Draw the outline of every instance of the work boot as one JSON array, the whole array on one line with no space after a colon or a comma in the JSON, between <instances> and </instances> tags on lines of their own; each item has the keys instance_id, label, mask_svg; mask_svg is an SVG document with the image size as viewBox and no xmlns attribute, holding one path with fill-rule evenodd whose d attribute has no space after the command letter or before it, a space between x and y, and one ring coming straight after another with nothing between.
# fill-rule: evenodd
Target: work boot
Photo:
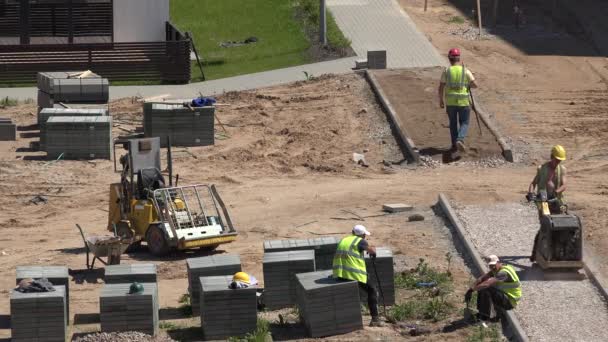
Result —
<instances>
[{"instance_id":1,"label":"work boot","mask_svg":"<svg viewBox=\"0 0 608 342\"><path fill-rule=\"evenodd\" d=\"M464 142L459 140L458 142L457 140L456 146L457 144L457 148L459 152L464 152L466 151L466 147L464 143Z\"/></svg>"},{"instance_id":2,"label":"work boot","mask_svg":"<svg viewBox=\"0 0 608 342\"><path fill-rule=\"evenodd\" d=\"M369 325L371 327L383 327L384 325L384 324L380 319L379 317L372 317L372 319Z\"/></svg>"}]
</instances>

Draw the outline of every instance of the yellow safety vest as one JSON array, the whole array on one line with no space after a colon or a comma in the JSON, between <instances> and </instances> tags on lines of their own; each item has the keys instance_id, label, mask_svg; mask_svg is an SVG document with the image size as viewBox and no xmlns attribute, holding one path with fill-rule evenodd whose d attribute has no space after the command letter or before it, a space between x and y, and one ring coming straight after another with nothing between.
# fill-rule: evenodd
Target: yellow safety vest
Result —
<instances>
[{"instance_id":1,"label":"yellow safety vest","mask_svg":"<svg viewBox=\"0 0 608 342\"><path fill-rule=\"evenodd\" d=\"M358 249L358 245L362 238L354 235L352 235L342 239L338 245L333 260L333 276L339 278L347 279L357 281L363 283L367 283L367 274L365 261L363 256Z\"/></svg>"},{"instance_id":2,"label":"yellow safety vest","mask_svg":"<svg viewBox=\"0 0 608 342\"><path fill-rule=\"evenodd\" d=\"M498 272L499 273L503 272L508 274L512 281L510 282L506 282L498 281L495 286L507 295L513 307L515 307L520 299L522 294L521 285L520 281L516 272L514 268L510 265L503 265Z\"/></svg>"},{"instance_id":3,"label":"yellow safety vest","mask_svg":"<svg viewBox=\"0 0 608 342\"><path fill-rule=\"evenodd\" d=\"M446 88L445 93L447 106L456 106L465 107L470 106L469 92L468 88L469 84L464 66L451 66L446 69Z\"/></svg>"},{"instance_id":4,"label":"yellow safety vest","mask_svg":"<svg viewBox=\"0 0 608 342\"><path fill-rule=\"evenodd\" d=\"M549 180L549 176L550 170L549 161L538 168L537 175L537 187L538 191L547 191L546 185ZM562 181L562 165L558 165L556 169L555 173L557 181L555 185L555 189L561 187ZM555 195L563 204L564 200L563 193L555 193Z\"/></svg>"}]
</instances>

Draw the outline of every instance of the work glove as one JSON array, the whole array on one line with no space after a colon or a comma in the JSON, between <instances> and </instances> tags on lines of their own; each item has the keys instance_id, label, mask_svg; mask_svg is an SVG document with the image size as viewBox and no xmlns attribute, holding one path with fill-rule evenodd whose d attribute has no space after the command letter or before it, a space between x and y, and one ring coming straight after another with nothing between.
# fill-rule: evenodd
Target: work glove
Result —
<instances>
[{"instance_id":1,"label":"work glove","mask_svg":"<svg viewBox=\"0 0 608 342\"><path fill-rule=\"evenodd\" d=\"M469 303L471 301L472 295L474 291L471 289L469 289L466 293L464 297L464 301L465 303Z\"/></svg>"},{"instance_id":2,"label":"work glove","mask_svg":"<svg viewBox=\"0 0 608 342\"><path fill-rule=\"evenodd\" d=\"M376 257L376 253L369 253L370 257L370 258L375 259Z\"/></svg>"},{"instance_id":3,"label":"work glove","mask_svg":"<svg viewBox=\"0 0 608 342\"><path fill-rule=\"evenodd\" d=\"M526 196L527 201L530 202L534 201L536 197L536 195L532 192L528 192Z\"/></svg>"}]
</instances>

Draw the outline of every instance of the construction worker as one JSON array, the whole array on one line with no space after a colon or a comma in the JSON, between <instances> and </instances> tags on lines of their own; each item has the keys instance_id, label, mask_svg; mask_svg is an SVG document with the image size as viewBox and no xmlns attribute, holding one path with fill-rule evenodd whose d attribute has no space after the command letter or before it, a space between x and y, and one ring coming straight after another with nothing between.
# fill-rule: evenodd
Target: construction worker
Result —
<instances>
[{"instance_id":1,"label":"construction worker","mask_svg":"<svg viewBox=\"0 0 608 342\"><path fill-rule=\"evenodd\" d=\"M477 301L478 319L485 321L489 320L491 315L491 305L493 305L497 313L497 309L510 310L515 308L522 295L521 286L518 276L515 270L512 266L502 264L496 255L489 255L486 259L490 271L478 278L474 284L467 292L465 296L465 302L469 302L474 291L478 293Z\"/></svg>"},{"instance_id":2,"label":"construction worker","mask_svg":"<svg viewBox=\"0 0 608 342\"><path fill-rule=\"evenodd\" d=\"M364 256L364 250L374 259L376 256L376 249L367 242L366 237L372 234L362 225L355 225L352 230L352 234L344 238L339 242L333 261L333 274L334 278L351 281L357 281L360 289L367 293L368 301L368 305L372 319L370 325L378 327L383 325L379 317L378 308L378 299L377 290L374 285L368 283L368 278Z\"/></svg>"},{"instance_id":3,"label":"construction worker","mask_svg":"<svg viewBox=\"0 0 608 342\"><path fill-rule=\"evenodd\" d=\"M247 288L258 285L258 281L257 280L254 276L244 272L238 272L233 275L232 281L228 287L232 289Z\"/></svg>"},{"instance_id":4,"label":"construction worker","mask_svg":"<svg viewBox=\"0 0 608 342\"><path fill-rule=\"evenodd\" d=\"M469 125L470 109L470 88L478 88L474 77L471 71L467 69L460 62L461 51L457 48L453 48L448 51L448 56L451 66L445 69L441 76L438 92L440 107L445 108L449 119L452 151L458 150L464 152L466 148L464 141L466 137Z\"/></svg>"},{"instance_id":5,"label":"construction worker","mask_svg":"<svg viewBox=\"0 0 608 342\"><path fill-rule=\"evenodd\" d=\"M535 200L537 196L534 191L536 189L538 193L542 192L546 192L547 196L547 200L554 200L548 202L550 214L561 214L567 212L567 206L564 199L564 192L566 189L566 168L560 163L566 159L566 152L563 146L559 145L554 145L551 151L550 161L538 167L536 174L529 186L528 192L526 198L529 202ZM533 262L535 261L536 251L539 235L537 231L534 242L532 253L529 259ZM539 209L539 217L543 214Z\"/></svg>"},{"instance_id":6,"label":"construction worker","mask_svg":"<svg viewBox=\"0 0 608 342\"><path fill-rule=\"evenodd\" d=\"M563 194L566 189L566 168L560 163L566 159L566 152L563 146L559 145L554 145L551 151L550 161L549 161L538 167L536 174L529 186L527 197L528 201L533 201L536 197L534 190L536 187L537 192L541 192L545 191L547 194L547 199L558 199L549 203L551 214L559 214L566 211L565 201Z\"/></svg>"}]
</instances>

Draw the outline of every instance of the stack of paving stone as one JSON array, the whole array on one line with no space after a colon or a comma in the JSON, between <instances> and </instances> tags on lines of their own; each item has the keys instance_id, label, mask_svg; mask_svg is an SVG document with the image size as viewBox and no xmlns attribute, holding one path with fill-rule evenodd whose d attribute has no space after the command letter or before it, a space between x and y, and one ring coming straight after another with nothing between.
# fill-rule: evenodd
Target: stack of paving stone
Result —
<instances>
[{"instance_id":1,"label":"stack of paving stone","mask_svg":"<svg viewBox=\"0 0 608 342\"><path fill-rule=\"evenodd\" d=\"M45 124L45 147L48 158L54 159L63 154L63 159L111 159L112 151L112 121L110 116L84 116L80 117L70 116L64 117L50 117Z\"/></svg>"},{"instance_id":2,"label":"stack of paving stone","mask_svg":"<svg viewBox=\"0 0 608 342\"><path fill-rule=\"evenodd\" d=\"M16 286L24 279L36 279L45 278L55 286L60 285L64 286L66 301L66 322L69 322L70 317L69 312L69 275L68 268L64 266L16 266Z\"/></svg>"},{"instance_id":3,"label":"stack of paving stone","mask_svg":"<svg viewBox=\"0 0 608 342\"><path fill-rule=\"evenodd\" d=\"M368 50L367 53L367 67L370 69L386 69L387 67L387 54L386 50Z\"/></svg>"},{"instance_id":4,"label":"stack of paving stone","mask_svg":"<svg viewBox=\"0 0 608 342\"><path fill-rule=\"evenodd\" d=\"M37 74L38 94L37 100L39 109L46 108L53 108L56 103L107 103L109 99L109 82L107 78L102 78L98 75L92 74L85 78L69 78L75 72L41 72Z\"/></svg>"},{"instance_id":5,"label":"stack of paving stone","mask_svg":"<svg viewBox=\"0 0 608 342\"><path fill-rule=\"evenodd\" d=\"M144 103L144 122L143 120L144 134L147 137L161 137L161 147L166 147L166 137L170 135L172 146L205 146L214 144L214 119L215 107L211 106L203 107L195 107L191 109L180 104L148 103Z\"/></svg>"},{"instance_id":6,"label":"stack of paving stone","mask_svg":"<svg viewBox=\"0 0 608 342\"><path fill-rule=\"evenodd\" d=\"M359 299L359 287L356 281L339 281L331 277L333 271L318 271L314 272L297 274L297 305L303 322L310 337L322 337L343 334L363 328L361 309Z\"/></svg>"},{"instance_id":7,"label":"stack of paving stone","mask_svg":"<svg viewBox=\"0 0 608 342\"><path fill-rule=\"evenodd\" d=\"M296 279L295 275L299 273L306 273L315 271L315 257L314 250L303 250L299 251L292 251L268 253L264 253L263 264L263 271L265 288L264 291L264 303L268 308L273 310L293 306L296 302Z\"/></svg>"},{"instance_id":8,"label":"stack of paving stone","mask_svg":"<svg viewBox=\"0 0 608 342\"><path fill-rule=\"evenodd\" d=\"M44 151L46 149L45 144L46 136L46 123L50 117L63 117L67 116L74 117L101 116L108 116L108 110L104 108L92 109L85 109L63 108L43 108L38 114L37 122L39 126L40 130L40 150Z\"/></svg>"},{"instance_id":9,"label":"stack of paving stone","mask_svg":"<svg viewBox=\"0 0 608 342\"><path fill-rule=\"evenodd\" d=\"M229 286L232 280L232 276L222 276L200 277L201 305L200 313L202 330L204 339L209 340L214 340L225 339L231 336L241 336L256 330L257 320L257 288L255 287L236 289L230 289Z\"/></svg>"},{"instance_id":10,"label":"stack of paving stone","mask_svg":"<svg viewBox=\"0 0 608 342\"><path fill-rule=\"evenodd\" d=\"M0 118L0 141L15 141L16 139L16 126L12 121L11 119L7 118Z\"/></svg>"},{"instance_id":11,"label":"stack of paving stone","mask_svg":"<svg viewBox=\"0 0 608 342\"><path fill-rule=\"evenodd\" d=\"M294 250L304 250L311 249L315 250L315 264L316 270L328 270L332 269L333 258L340 239L333 237L325 237L321 238L316 238L296 240L272 240L264 242L264 253L287 251Z\"/></svg>"},{"instance_id":12,"label":"stack of paving stone","mask_svg":"<svg viewBox=\"0 0 608 342\"><path fill-rule=\"evenodd\" d=\"M142 283L144 289L143 293L135 294L128 294L131 284L126 283L124 284L105 284L101 290L100 299L100 320L102 332L139 331L150 335L154 335L158 332L159 322L159 307L157 283Z\"/></svg>"},{"instance_id":13,"label":"stack of paving stone","mask_svg":"<svg viewBox=\"0 0 608 342\"><path fill-rule=\"evenodd\" d=\"M392 252L389 248L379 247L376 250L376 255L375 264L378 275L380 279L381 291L378 287L378 283L371 259L368 255L365 256L366 266L368 274L368 282L375 285L378 289L379 295L379 304L394 305L395 303L394 269ZM367 303L367 294L361 290L361 298L364 303ZM380 295L379 294L384 294L384 304Z\"/></svg>"},{"instance_id":14,"label":"stack of paving stone","mask_svg":"<svg viewBox=\"0 0 608 342\"><path fill-rule=\"evenodd\" d=\"M228 275L232 276L236 273L241 271L241 263L239 255L228 255L217 255L195 258L191 258L186 260L187 265L189 288L188 288L190 296L193 313L196 313L200 312L199 301L200 303L200 277L213 276L221 276Z\"/></svg>"},{"instance_id":15,"label":"stack of paving stone","mask_svg":"<svg viewBox=\"0 0 608 342\"><path fill-rule=\"evenodd\" d=\"M120 265L110 265L106 266L105 271L104 280L106 284L133 283L133 282L146 283L157 283L157 270L155 264L124 264Z\"/></svg>"},{"instance_id":16,"label":"stack of paving stone","mask_svg":"<svg viewBox=\"0 0 608 342\"><path fill-rule=\"evenodd\" d=\"M67 302L65 286L59 285L54 286L55 291L30 293L23 293L13 290L10 296L11 320L11 327L12 341L16 342L35 341L50 341L65 342L67 333Z\"/></svg>"}]
</instances>

